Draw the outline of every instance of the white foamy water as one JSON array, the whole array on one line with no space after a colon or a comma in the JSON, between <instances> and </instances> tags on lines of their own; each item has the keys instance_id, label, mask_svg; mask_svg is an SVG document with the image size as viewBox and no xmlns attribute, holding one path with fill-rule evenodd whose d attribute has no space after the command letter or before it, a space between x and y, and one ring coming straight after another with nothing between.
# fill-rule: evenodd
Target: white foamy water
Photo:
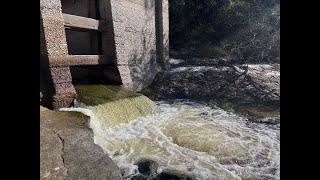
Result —
<instances>
[{"instance_id":1,"label":"white foamy water","mask_svg":"<svg viewBox=\"0 0 320 180\"><path fill-rule=\"evenodd\" d=\"M127 123L121 123L108 127L101 125L106 123L107 119L99 118L101 114L97 115L94 108L69 108L60 110L66 110L79 111L91 117L90 126L94 130L95 138L95 142L103 148L118 165L121 169L125 177L130 177L138 173L137 166L133 164L141 158L145 158L153 160L159 163L160 167L159 171L166 169L177 170L203 180L212 179L280 179L280 126L261 124L257 124L249 123L244 119L234 114L225 111L219 108L213 108L200 104L189 102L178 102L171 104L164 102L157 102L163 112L145 117L138 118ZM106 113L113 113L106 110Z\"/></svg>"}]
</instances>

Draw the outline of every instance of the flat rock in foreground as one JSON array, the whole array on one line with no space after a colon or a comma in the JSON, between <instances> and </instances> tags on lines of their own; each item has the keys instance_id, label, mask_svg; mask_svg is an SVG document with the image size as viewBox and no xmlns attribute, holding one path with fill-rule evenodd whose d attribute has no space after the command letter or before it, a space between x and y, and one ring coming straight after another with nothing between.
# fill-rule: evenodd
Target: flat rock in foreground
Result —
<instances>
[{"instance_id":1,"label":"flat rock in foreground","mask_svg":"<svg viewBox=\"0 0 320 180\"><path fill-rule=\"evenodd\" d=\"M98 180L118 180L122 179L120 170L116 164L108 157L98 145L94 144L93 130L89 128L89 117L77 112L68 112L54 111L41 107L40 108L40 179L65 180L93 179Z\"/></svg>"}]
</instances>

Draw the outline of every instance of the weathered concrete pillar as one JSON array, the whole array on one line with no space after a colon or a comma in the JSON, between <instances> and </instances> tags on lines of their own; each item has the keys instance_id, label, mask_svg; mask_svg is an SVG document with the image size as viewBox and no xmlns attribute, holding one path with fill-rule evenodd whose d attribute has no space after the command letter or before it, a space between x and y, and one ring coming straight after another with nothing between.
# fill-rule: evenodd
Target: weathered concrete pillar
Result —
<instances>
[{"instance_id":1,"label":"weathered concrete pillar","mask_svg":"<svg viewBox=\"0 0 320 180\"><path fill-rule=\"evenodd\" d=\"M107 56L107 59L112 62L111 64L118 70L115 70L119 72L114 74L120 74L122 85L129 90L133 90L132 83L133 85L128 64L128 61L125 60L121 58L121 53L117 47L116 43L117 37L115 37L116 31L119 30L114 28L113 9L116 8L111 0L99 0L100 20L104 20L107 24L107 31L101 33L102 49L102 53Z\"/></svg>"},{"instance_id":2,"label":"weathered concrete pillar","mask_svg":"<svg viewBox=\"0 0 320 180\"><path fill-rule=\"evenodd\" d=\"M62 66L57 67L51 66L50 60L50 56L59 56L68 55L67 43L65 35L64 24L61 7L61 0L40 0L40 56L40 64L43 74L47 79L45 80L44 91L42 92L44 101L42 103L50 108L67 107L71 105L76 96L75 90L72 84L72 79L69 66Z\"/></svg>"},{"instance_id":3,"label":"weathered concrete pillar","mask_svg":"<svg viewBox=\"0 0 320 180\"><path fill-rule=\"evenodd\" d=\"M124 88L125 87L130 90L139 91L148 86L154 78L156 73L162 69L165 69L165 62L169 56L168 51L168 0L147 0L100 0L100 11L101 19L107 22L108 31L102 34L102 45L103 53L107 55L108 59L112 59L119 71Z\"/></svg>"},{"instance_id":4,"label":"weathered concrete pillar","mask_svg":"<svg viewBox=\"0 0 320 180\"><path fill-rule=\"evenodd\" d=\"M169 7L168 0L156 0L155 15L156 13L155 19L156 17L156 35L157 45L157 61L159 65L161 65L162 70L166 70L168 68L169 62Z\"/></svg>"},{"instance_id":5,"label":"weathered concrete pillar","mask_svg":"<svg viewBox=\"0 0 320 180\"><path fill-rule=\"evenodd\" d=\"M162 14L163 34L163 47L164 45L163 52L163 60L165 63L167 68L169 64L169 5L168 0L162 0Z\"/></svg>"}]
</instances>

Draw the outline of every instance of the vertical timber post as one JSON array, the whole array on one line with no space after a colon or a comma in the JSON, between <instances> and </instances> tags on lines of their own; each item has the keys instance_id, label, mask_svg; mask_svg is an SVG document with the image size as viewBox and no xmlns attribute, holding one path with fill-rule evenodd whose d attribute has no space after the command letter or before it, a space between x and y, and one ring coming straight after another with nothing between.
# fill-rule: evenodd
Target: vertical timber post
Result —
<instances>
[{"instance_id":1,"label":"vertical timber post","mask_svg":"<svg viewBox=\"0 0 320 180\"><path fill-rule=\"evenodd\" d=\"M47 76L46 89L47 89L45 94L43 94L43 98L45 99L44 104L46 106L54 109L62 107L67 107L71 106L76 96L75 90L72 84L72 79L69 66L56 66L54 67L50 65L50 56L61 56L68 55L68 51L64 27L64 22L62 14L61 5L61 0L40 0L40 64L41 68Z\"/></svg>"}]
</instances>

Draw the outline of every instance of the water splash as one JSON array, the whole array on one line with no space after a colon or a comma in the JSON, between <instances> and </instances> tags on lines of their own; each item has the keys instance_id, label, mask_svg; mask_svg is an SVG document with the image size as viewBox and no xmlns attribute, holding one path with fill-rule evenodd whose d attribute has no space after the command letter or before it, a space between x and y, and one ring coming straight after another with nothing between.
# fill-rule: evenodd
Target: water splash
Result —
<instances>
[{"instance_id":1,"label":"water splash","mask_svg":"<svg viewBox=\"0 0 320 180\"><path fill-rule=\"evenodd\" d=\"M102 118L100 111L94 111L82 108L74 108L73 110L82 112L91 117L90 125L94 131L95 137L95 142L102 147L105 152L118 164L125 176L129 177L138 173L137 166L133 164L141 158L145 158L153 160L159 163L160 167L160 171L166 169L177 170L195 177L198 179L280 179L280 127L273 125L249 123L245 119L216 107L212 108L204 105L191 102L182 102L173 103L161 102L157 102L162 112L138 118L134 120L125 122L119 120L111 125L106 118ZM111 113L105 110L104 115L106 112Z\"/></svg>"}]
</instances>

